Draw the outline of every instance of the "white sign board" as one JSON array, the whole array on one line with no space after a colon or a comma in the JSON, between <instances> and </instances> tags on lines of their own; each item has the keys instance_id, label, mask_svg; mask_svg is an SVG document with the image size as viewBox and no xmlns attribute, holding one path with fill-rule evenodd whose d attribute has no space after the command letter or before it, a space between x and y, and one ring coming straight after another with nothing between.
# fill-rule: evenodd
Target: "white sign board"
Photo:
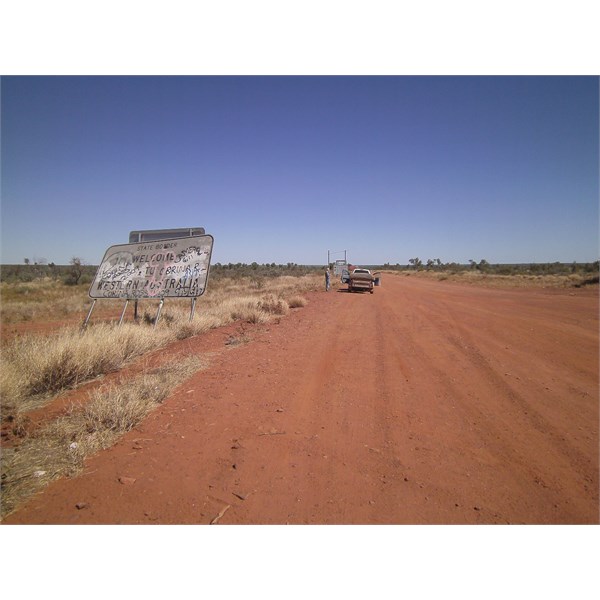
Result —
<instances>
[{"instance_id":1,"label":"white sign board","mask_svg":"<svg viewBox=\"0 0 600 600\"><path fill-rule=\"evenodd\" d=\"M106 252L90 288L89 296L94 299L103 299L193 298L203 295L206 288L214 239L211 235L200 236L111 246Z\"/></svg>"},{"instance_id":2,"label":"white sign board","mask_svg":"<svg viewBox=\"0 0 600 600\"><path fill-rule=\"evenodd\" d=\"M347 269L347 261L343 260L336 260L335 264L334 265L334 274L337 276L341 276L343 271L343 270Z\"/></svg>"}]
</instances>

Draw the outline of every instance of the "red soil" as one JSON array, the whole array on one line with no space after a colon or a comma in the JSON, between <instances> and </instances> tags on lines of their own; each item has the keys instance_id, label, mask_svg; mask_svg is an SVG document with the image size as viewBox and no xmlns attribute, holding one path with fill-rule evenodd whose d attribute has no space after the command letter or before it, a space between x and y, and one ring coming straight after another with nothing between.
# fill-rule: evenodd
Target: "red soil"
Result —
<instances>
[{"instance_id":1,"label":"red soil","mask_svg":"<svg viewBox=\"0 0 600 600\"><path fill-rule=\"evenodd\" d=\"M253 327L249 344L226 346L227 331L180 342L168 352L202 353L220 346L209 367L186 381L135 430L124 436L116 446L90 459L82 476L55 482L3 522L8 523L101 523L244 524L344 524L599 523L598 473L598 290L490 289L390 275L373 294L312 293L309 304L276 323Z\"/></svg>"}]
</instances>

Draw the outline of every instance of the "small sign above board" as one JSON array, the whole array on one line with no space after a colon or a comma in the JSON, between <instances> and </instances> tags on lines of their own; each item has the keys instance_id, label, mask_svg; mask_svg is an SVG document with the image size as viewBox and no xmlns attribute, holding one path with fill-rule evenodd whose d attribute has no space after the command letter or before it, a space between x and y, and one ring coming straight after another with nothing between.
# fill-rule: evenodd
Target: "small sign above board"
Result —
<instances>
[{"instance_id":1,"label":"small sign above board","mask_svg":"<svg viewBox=\"0 0 600 600\"><path fill-rule=\"evenodd\" d=\"M206 233L204 227L196 227L194 228L181 228L171 229L149 230L141 230L131 231L129 235L129 243L151 242L166 239L170 239L196 236L200 236Z\"/></svg>"},{"instance_id":2,"label":"small sign above board","mask_svg":"<svg viewBox=\"0 0 600 600\"><path fill-rule=\"evenodd\" d=\"M106 252L89 290L89 296L94 299L152 299L175 298L195 298L201 296L206 288L214 239L211 235L197 235L193 237L185 237L111 246Z\"/></svg>"}]
</instances>

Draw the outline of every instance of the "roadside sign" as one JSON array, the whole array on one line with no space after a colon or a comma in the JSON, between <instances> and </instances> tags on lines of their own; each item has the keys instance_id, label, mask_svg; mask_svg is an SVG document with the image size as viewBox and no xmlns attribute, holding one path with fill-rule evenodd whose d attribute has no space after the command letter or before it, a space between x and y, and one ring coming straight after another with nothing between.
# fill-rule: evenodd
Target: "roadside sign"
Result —
<instances>
[{"instance_id":1,"label":"roadside sign","mask_svg":"<svg viewBox=\"0 0 600 600\"><path fill-rule=\"evenodd\" d=\"M202 295L206 288L214 239L211 235L198 235L191 237L183 237L111 246L106 252L89 290L89 296L94 299L154 299L175 298L195 298Z\"/></svg>"},{"instance_id":2,"label":"roadside sign","mask_svg":"<svg viewBox=\"0 0 600 600\"><path fill-rule=\"evenodd\" d=\"M336 260L334 266L334 273L336 276L341 275L344 270L347 269L347 261L345 260Z\"/></svg>"}]
</instances>

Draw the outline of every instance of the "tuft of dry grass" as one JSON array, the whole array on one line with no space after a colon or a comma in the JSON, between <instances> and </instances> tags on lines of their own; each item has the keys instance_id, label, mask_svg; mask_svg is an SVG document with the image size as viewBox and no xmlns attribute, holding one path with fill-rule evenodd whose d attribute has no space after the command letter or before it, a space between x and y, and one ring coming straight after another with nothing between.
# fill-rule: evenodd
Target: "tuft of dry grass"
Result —
<instances>
[{"instance_id":1,"label":"tuft of dry grass","mask_svg":"<svg viewBox=\"0 0 600 600\"><path fill-rule=\"evenodd\" d=\"M66 415L57 419L15 448L3 450L1 514L3 518L53 480L65 476L73 476L80 472L87 457L114 444L119 437L136 426L154 408L168 397L173 389L205 365L198 357L191 357L185 360L173 362L118 385L109 385L93 392L86 403L73 406Z\"/></svg>"},{"instance_id":2,"label":"tuft of dry grass","mask_svg":"<svg viewBox=\"0 0 600 600\"><path fill-rule=\"evenodd\" d=\"M289 313L289 305L287 301L282 298L277 296L274 294L267 294L260 299L258 303L258 308L267 313L275 315L285 315Z\"/></svg>"},{"instance_id":3,"label":"tuft of dry grass","mask_svg":"<svg viewBox=\"0 0 600 600\"><path fill-rule=\"evenodd\" d=\"M288 299L288 304L290 308L296 308L303 307L307 304L307 300L303 297L298 295L295 295Z\"/></svg>"}]
</instances>

